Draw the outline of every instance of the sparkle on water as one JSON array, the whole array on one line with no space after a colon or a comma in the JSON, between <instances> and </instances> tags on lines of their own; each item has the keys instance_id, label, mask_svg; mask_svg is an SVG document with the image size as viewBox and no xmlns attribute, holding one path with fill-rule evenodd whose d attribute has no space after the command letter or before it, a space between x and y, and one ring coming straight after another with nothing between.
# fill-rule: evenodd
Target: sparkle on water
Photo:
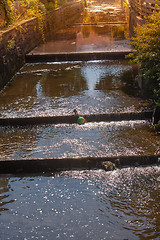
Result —
<instances>
[{"instance_id":1,"label":"sparkle on water","mask_svg":"<svg viewBox=\"0 0 160 240\"><path fill-rule=\"evenodd\" d=\"M0 97L0 107L1 117L15 117L38 116L65 115L72 115L75 108L82 114L103 113L130 111L140 111L149 104L147 101L141 98L141 93L137 88L134 80L137 70L137 66L129 64L127 61L91 61L89 62L63 63L31 64L25 65L16 75L8 87L3 92Z\"/></svg>"},{"instance_id":2,"label":"sparkle on water","mask_svg":"<svg viewBox=\"0 0 160 240\"><path fill-rule=\"evenodd\" d=\"M70 171L54 173L49 176L0 176L0 238L4 240L59 239L63 240L74 239L104 240L109 239L117 240L122 239L160 239L160 166L150 167L126 168L109 172L101 170L89 171ZM92 61L92 62L32 64L25 65L16 75L0 97L0 107L1 117L11 117L44 116L73 114L75 107L81 114L132 111L139 111L148 105L148 101L143 100L140 92L137 88L134 81L137 70L135 66L130 64L126 61ZM160 154L159 137L154 135L150 130L148 121L125 121L114 123L87 123L83 126L62 124L44 126L22 127L0 127L0 159L10 159L36 157L58 157L97 156L125 154ZM74 26L67 30L60 31L56 37L70 37L64 41L50 42L34 50L35 52L40 50L46 52L55 49L59 52L63 50L68 51L98 51L102 50L115 51L129 49L131 48L125 44L128 25L124 24L120 25L106 24L108 22L126 22L124 13L116 3L111 4L101 3L101 7L94 0L94 6L87 9L82 17L84 25ZM86 26L89 22L98 23L97 26Z\"/></svg>"},{"instance_id":3,"label":"sparkle on water","mask_svg":"<svg viewBox=\"0 0 160 240\"><path fill-rule=\"evenodd\" d=\"M123 121L119 122L103 122L97 123L93 122L82 125L74 124L65 124L47 125L20 127L0 127L0 159L11 159L34 158L49 158L82 157L92 156L97 157L111 156L128 155L149 155L160 154L159 141L160 138L151 131L149 122L145 121Z\"/></svg>"},{"instance_id":4,"label":"sparkle on water","mask_svg":"<svg viewBox=\"0 0 160 240\"><path fill-rule=\"evenodd\" d=\"M16 177L8 176L0 178L0 225L1 239L9 240L24 239L22 240L41 239L45 239L49 240L56 239L89 239L93 240L102 239L112 239L116 240L123 239L160 239L160 207L159 203L160 199L160 167L126 168L110 172L106 172L102 170L88 171L74 171L55 173L50 176Z\"/></svg>"}]
</instances>

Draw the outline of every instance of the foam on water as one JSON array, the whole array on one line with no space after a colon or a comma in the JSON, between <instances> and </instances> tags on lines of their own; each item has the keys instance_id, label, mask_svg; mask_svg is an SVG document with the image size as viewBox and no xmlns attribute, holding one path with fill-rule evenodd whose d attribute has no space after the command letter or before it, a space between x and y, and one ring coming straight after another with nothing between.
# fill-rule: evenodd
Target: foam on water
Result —
<instances>
[{"instance_id":1,"label":"foam on water","mask_svg":"<svg viewBox=\"0 0 160 240\"><path fill-rule=\"evenodd\" d=\"M97 156L101 157L108 156L131 155L152 155L160 153L159 144L159 137L154 134L150 128L150 123L146 121L124 121L120 122L113 122L85 123L84 125L72 124L41 125L37 126L17 127L0 127L0 159L10 159L33 158L49 158L82 157Z\"/></svg>"}]
</instances>

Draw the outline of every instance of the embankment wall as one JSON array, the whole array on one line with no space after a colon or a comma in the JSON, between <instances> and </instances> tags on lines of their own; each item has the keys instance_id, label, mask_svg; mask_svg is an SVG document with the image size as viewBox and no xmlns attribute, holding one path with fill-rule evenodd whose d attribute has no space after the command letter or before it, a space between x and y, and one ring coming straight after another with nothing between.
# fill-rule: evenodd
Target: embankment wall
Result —
<instances>
[{"instance_id":1,"label":"embankment wall","mask_svg":"<svg viewBox=\"0 0 160 240\"><path fill-rule=\"evenodd\" d=\"M0 35L0 90L2 90L4 86L8 83L13 76L23 65L25 61L25 55L29 52L35 47L42 41L42 32L39 26L39 21L36 17L32 19L24 22L6 31L3 31ZM55 10L51 11L44 15L44 22L43 26L44 26L45 39L47 39L52 35L56 34L56 30L57 31L70 25L77 19L79 18L83 10L83 5L82 0L78 2L74 2Z\"/></svg>"}]
</instances>

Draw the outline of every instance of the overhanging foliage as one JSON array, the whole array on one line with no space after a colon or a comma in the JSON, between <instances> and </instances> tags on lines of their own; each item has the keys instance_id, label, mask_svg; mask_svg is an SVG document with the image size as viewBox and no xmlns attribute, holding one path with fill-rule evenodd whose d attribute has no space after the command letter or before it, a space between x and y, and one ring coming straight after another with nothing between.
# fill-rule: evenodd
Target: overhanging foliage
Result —
<instances>
[{"instance_id":1,"label":"overhanging foliage","mask_svg":"<svg viewBox=\"0 0 160 240\"><path fill-rule=\"evenodd\" d=\"M158 13L155 12L150 16L146 19L146 23L141 26L137 27L135 30L135 37L131 38L130 43L133 48L135 51L129 55L133 62L140 63L141 63L141 69L142 77L144 81L145 85L150 91L151 97L158 103L156 104L160 104L160 12Z\"/></svg>"}]
</instances>

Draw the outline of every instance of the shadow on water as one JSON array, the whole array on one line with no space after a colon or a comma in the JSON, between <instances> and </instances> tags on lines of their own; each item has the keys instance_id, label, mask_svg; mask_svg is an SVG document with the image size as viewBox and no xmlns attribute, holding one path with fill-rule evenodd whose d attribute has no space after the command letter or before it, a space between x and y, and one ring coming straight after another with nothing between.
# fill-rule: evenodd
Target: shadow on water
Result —
<instances>
[{"instance_id":1,"label":"shadow on water","mask_svg":"<svg viewBox=\"0 0 160 240\"><path fill-rule=\"evenodd\" d=\"M3 220L0 225L0 230L2 239L30 239L35 238L42 239L44 238L49 240L58 238L61 239L103 239L159 239L160 235L159 230L160 213L159 202L159 198L160 168L154 166L142 168L126 168L110 172L106 172L102 170L88 171L74 171L55 173L49 176L26 176L20 177L8 176L4 176L0 178L1 195L0 216Z\"/></svg>"}]
</instances>

